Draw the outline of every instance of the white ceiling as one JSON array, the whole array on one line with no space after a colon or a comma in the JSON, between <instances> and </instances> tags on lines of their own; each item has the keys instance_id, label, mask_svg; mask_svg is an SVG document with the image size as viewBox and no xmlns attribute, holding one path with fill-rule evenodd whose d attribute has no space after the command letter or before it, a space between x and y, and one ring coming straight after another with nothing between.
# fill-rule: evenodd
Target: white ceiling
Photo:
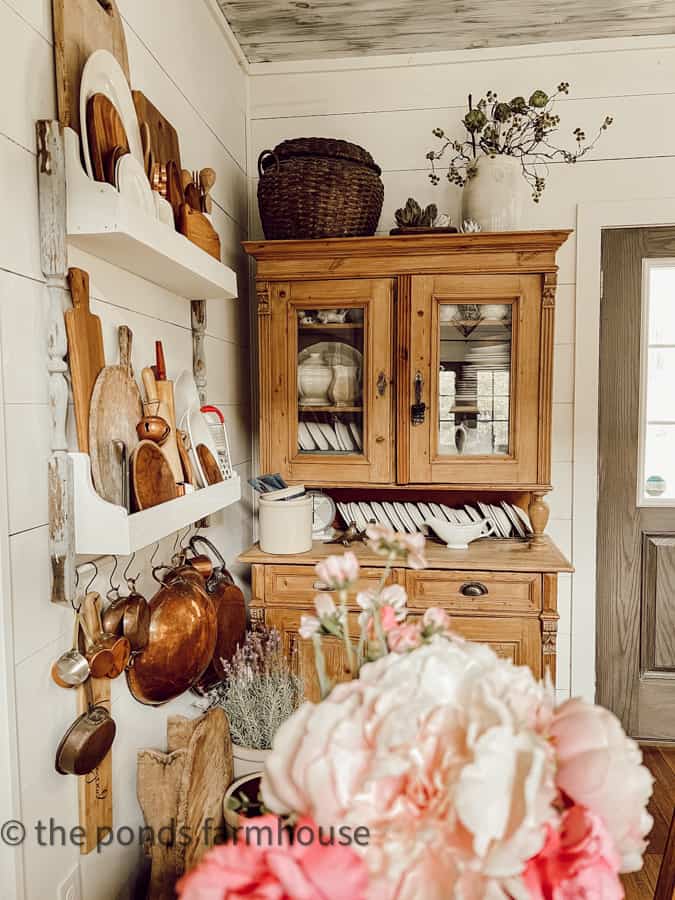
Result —
<instances>
[{"instance_id":1,"label":"white ceiling","mask_svg":"<svg viewBox=\"0 0 675 900\"><path fill-rule=\"evenodd\" d=\"M248 60L255 63L263 62L506 46L584 39L668 34L675 33L675 0L217 0Z\"/></svg>"}]
</instances>

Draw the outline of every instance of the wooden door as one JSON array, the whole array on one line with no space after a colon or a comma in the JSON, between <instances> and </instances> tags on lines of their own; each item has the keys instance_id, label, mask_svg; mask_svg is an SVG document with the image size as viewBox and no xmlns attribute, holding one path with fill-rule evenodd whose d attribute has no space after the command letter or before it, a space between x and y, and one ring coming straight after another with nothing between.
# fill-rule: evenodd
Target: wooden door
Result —
<instances>
[{"instance_id":1,"label":"wooden door","mask_svg":"<svg viewBox=\"0 0 675 900\"><path fill-rule=\"evenodd\" d=\"M597 701L614 711L632 737L675 740L675 227L605 230L602 243L603 292L600 329L599 433L599 498L597 544Z\"/></svg>"},{"instance_id":2,"label":"wooden door","mask_svg":"<svg viewBox=\"0 0 675 900\"><path fill-rule=\"evenodd\" d=\"M534 485L538 483L538 458L542 277L534 275L431 275L413 277L409 318L410 349L406 352L406 382L410 397L427 405L422 420L415 423L411 408L399 409L399 441L408 451L400 454L405 466L399 468L399 480L411 483L461 485L499 484Z\"/></svg>"},{"instance_id":3,"label":"wooden door","mask_svg":"<svg viewBox=\"0 0 675 900\"><path fill-rule=\"evenodd\" d=\"M278 283L270 285L271 305L270 339L271 359L261 361L261 379L271 381L271 390L261 389L261 397L269 397L269 408L261 404L262 464L264 471L280 472L288 481L315 484L390 483L394 476L394 463L392 378L393 282L390 278L337 281Z\"/></svg>"}]
</instances>

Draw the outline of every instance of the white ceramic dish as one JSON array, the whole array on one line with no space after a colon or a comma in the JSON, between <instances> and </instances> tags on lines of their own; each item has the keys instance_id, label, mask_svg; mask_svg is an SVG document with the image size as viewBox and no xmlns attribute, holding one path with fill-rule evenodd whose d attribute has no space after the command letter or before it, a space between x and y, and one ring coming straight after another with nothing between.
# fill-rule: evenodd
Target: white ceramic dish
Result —
<instances>
[{"instance_id":1,"label":"white ceramic dish","mask_svg":"<svg viewBox=\"0 0 675 900\"><path fill-rule=\"evenodd\" d=\"M525 528L527 533L532 534L533 530L529 517L526 512L516 505L511 503L512 508L523 524Z\"/></svg>"},{"instance_id":2,"label":"white ceramic dish","mask_svg":"<svg viewBox=\"0 0 675 900\"><path fill-rule=\"evenodd\" d=\"M460 525L472 524L472 519L465 510L461 509L455 509L457 520Z\"/></svg>"},{"instance_id":3,"label":"white ceramic dish","mask_svg":"<svg viewBox=\"0 0 675 900\"><path fill-rule=\"evenodd\" d=\"M501 507L494 505L491 505L491 510L504 537L507 538L511 537L512 531L512 525L510 519L505 514Z\"/></svg>"},{"instance_id":4,"label":"white ceramic dish","mask_svg":"<svg viewBox=\"0 0 675 900\"><path fill-rule=\"evenodd\" d=\"M407 529L405 525L395 509L394 504L388 501L383 501L382 505L387 516L391 521L395 531L399 533L407 533Z\"/></svg>"},{"instance_id":5,"label":"white ceramic dish","mask_svg":"<svg viewBox=\"0 0 675 900\"><path fill-rule=\"evenodd\" d=\"M338 451L340 448L336 433L331 425L327 423L318 423L321 430L329 446L330 449Z\"/></svg>"},{"instance_id":6,"label":"white ceramic dish","mask_svg":"<svg viewBox=\"0 0 675 900\"><path fill-rule=\"evenodd\" d=\"M417 505L425 523L428 519L435 518L430 508L427 504L419 501Z\"/></svg>"},{"instance_id":7,"label":"white ceramic dish","mask_svg":"<svg viewBox=\"0 0 675 900\"><path fill-rule=\"evenodd\" d=\"M319 450L326 451L330 449L329 444L321 429L317 423L313 422L307 422L305 423L316 446Z\"/></svg>"},{"instance_id":8,"label":"white ceramic dish","mask_svg":"<svg viewBox=\"0 0 675 900\"><path fill-rule=\"evenodd\" d=\"M417 526L403 503L396 501L394 503L394 507L399 517L409 533L418 533L418 526Z\"/></svg>"},{"instance_id":9,"label":"white ceramic dish","mask_svg":"<svg viewBox=\"0 0 675 900\"><path fill-rule=\"evenodd\" d=\"M479 500L477 504L480 511L485 518L492 523L495 537L501 536L501 529L499 528L495 518L492 513L491 508L488 503L487 505Z\"/></svg>"},{"instance_id":10,"label":"white ceramic dish","mask_svg":"<svg viewBox=\"0 0 675 900\"><path fill-rule=\"evenodd\" d=\"M298 367L312 354L317 354L321 355L326 365L331 366L334 364L356 365L360 369L362 365L362 353L355 348L349 345L339 342L332 342L322 341L305 348L298 355Z\"/></svg>"},{"instance_id":11,"label":"white ceramic dish","mask_svg":"<svg viewBox=\"0 0 675 900\"><path fill-rule=\"evenodd\" d=\"M118 159L115 168L115 178L116 186L121 196L140 209L149 217L153 219L157 219L157 209L153 192L151 188L143 166L132 154L126 154Z\"/></svg>"},{"instance_id":12,"label":"white ceramic dish","mask_svg":"<svg viewBox=\"0 0 675 900\"><path fill-rule=\"evenodd\" d=\"M174 213L170 203L157 191L153 191L156 215L157 219L163 224L175 229Z\"/></svg>"},{"instance_id":13,"label":"white ceramic dish","mask_svg":"<svg viewBox=\"0 0 675 900\"><path fill-rule=\"evenodd\" d=\"M421 530L424 525L424 518L417 505L411 502L406 502L405 507L410 516L410 517L417 527L417 530Z\"/></svg>"},{"instance_id":14,"label":"white ceramic dish","mask_svg":"<svg viewBox=\"0 0 675 900\"><path fill-rule=\"evenodd\" d=\"M367 527L368 523L362 512L358 503L352 501L348 506L352 518L360 531L364 531Z\"/></svg>"},{"instance_id":15,"label":"white ceramic dish","mask_svg":"<svg viewBox=\"0 0 675 900\"><path fill-rule=\"evenodd\" d=\"M445 518L452 524L460 522L455 509L451 508L444 504L441 504L441 509Z\"/></svg>"},{"instance_id":16,"label":"white ceramic dish","mask_svg":"<svg viewBox=\"0 0 675 900\"><path fill-rule=\"evenodd\" d=\"M120 116L126 135L131 155L143 166L143 152L137 116L130 88L123 71L115 57L108 51L101 49L93 52L88 58L82 70L80 82L80 109L81 137L86 170L90 178L94 179L87 134L87 104L91 96L97 93L103 94L112 102Z\"/></svg>"},{"instance_id":17,"label":"white ceramic dish","mask_svg":"<svg viewBox=\"0 0 675 900\"><path fill-rule=\"evenodd\" d=\"M479 538L489 536L495 527L487 519L466 525L451 524L444 519L443 520L433 517L425 522L445 543L449 549L467 549L469 543Z\"/></svg>"},{"instance_id":18,"label":"white ceramic dish","mask_svg":"<svg viewBox=\"0 0 675 900\"><path fill-rule=\"evenodd\" d=\"M344 450L351 452L355 450L356 448L349 429L343 422L338 421L335 425L336 434Z\"/></svg>"},{"instance_id":19,"label":"white ceramic dish","mask_svg":"<svg viewBox=\"0 0 675 900\"><path fill-rule=\"evenodd\" d=\"M501 506L505 513L508 517L518 537L525 538L526 536L522 523L509 504L504 501L501 501Z\"/></svg>"},{"instance_id":20,"label":"white ceramic dish","mask_svg":"<svg viewBox=\"0 0 675 900\"><path fill-rule=\"evenodd\" d=\"M353 422L349 422L349 428L357 449L362 451L362 443L361 432L358 426Z\"/></svg>"},{"instance_id":21,"label":"white ceramic dish","mask_svg":"<svg viewBox=\"0 0 675 900\"><path fill-rule=\"evenodd\" d=\"M388 528L392 528L393 524L389 519L382 505L376 501L370 501L370 506L377 521L379 523Z\"/></svg>"},{"instance_id":22,"label":"white ceramic dish","mask_svg":"<svg viewBox=\"0 0 675 900\"><path fill-rule=\"evenodd\" d=\"M298 442L301 449L308 452L316 449L316 446L306 422L298 422Z\"/></svg>"},{"instance_id":23,"label":"white ceramic dish","mask_svg":"<svg viewBox=\"0 0 675 900\"><path fill-rule=\"evenodd\" d=\"M377 517L372 509L368 503L361 501L358 504L367 524L371 524L373 521L377 521Z\"/></svg>"},{"instance_id":24,"label":"white ceramic dish","mask_svg":"<svg viewBox=\"0 0 675 900\"><path fill-rule=\"evenodd\" d=\"M201 407L199 395L194 376L190 371L184 370L177 379L174 385L174 403L177 421L182 421L189 409Z\"/></svg>"},{"instance_id":25,"label":"white ceramic dish","mask_svg":"<svg viewBox=\"0 0 675 900\"><path fill-rule=\"evenodd\" d=\"M467 504L464 507L465 512L467 513L472 521L480 521L481 517L477 510L473 507Z\"/></svg>"},{"instance_id":26,"label":"white ceramic dish","mask_svg":"<svg viewBox=\"0 0 675 900\"><path fill-rule=\"evenodd\" d=\"M338 501L336 505L344 524L347 528L351 524L353 517L350 511L348 504Z\"/></svg>"}]
</instances>

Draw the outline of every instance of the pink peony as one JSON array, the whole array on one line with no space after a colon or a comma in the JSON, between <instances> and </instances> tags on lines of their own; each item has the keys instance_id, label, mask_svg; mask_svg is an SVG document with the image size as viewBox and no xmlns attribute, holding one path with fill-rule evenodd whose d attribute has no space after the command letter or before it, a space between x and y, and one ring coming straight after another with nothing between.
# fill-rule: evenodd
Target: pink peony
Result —
<instances>
[{"instance_id":1,"label":"pink peony","mask_svg":"<svg viewBox=\"0 0 675 900\"><path fill-rule=\"evenodd\" d=\"M322 839L318 827L310 820L299 820L296 831L311 829L315 839L291 843L285 831L280 830L276 816L266 816L249 823L250 839L244 839L241 834L236 842L219 846L208 852L197 866L177 883L177 896L183 900L365 900L369 876L363 861L350 847L341 845L338 840L331 841L326 831Z\"/></svg>"},{"instance_id":2,"label":"pink peony","mask_svg":"<svg viewBox=\"0 0 675 900\"><path fill-rule=\"evenodd\" d=\"M546 823L555 819L554 755L546 735L530 728L530 722L546 722L552 703L549 689L536 683L530 671L500 659L487 647L435 636L413 653L392 653L362 668L359 680L337 685L321 704L306 703L278 729L265 770L262 796L271 810L311 816L318 824L364 826L370 831L370 844L363 851L371 875L370 900L376 895L392 900L441 900L448 897L504 898L515 879L518 883L527 861L538 853L544 843ZM528 700L523 701L513 681L519 685Z\"/></svg>"},{"instance_id":3,"label":"pink peony","mask_svg":"<svg viewBox=\"0 0 675 900\"><path fill-rule=\"evenodd\" d=\"M540 853L528 863L524 876L524 882L532 900L577 900L582 897L588 900L621 900L624 894L618 874L620 860L603 821L583 806L573 806L564 813L559 832L549 828L546 844Z\"/></svg>"},{"instance_id":4,"label":"pink peony","mask_svg":"<svg viewBox=\"0 0 675 900\"><path fill-rule=\"evenodd\" d=\"M410 534L398 533L385 525L370 525L367 529L368 545L374 552L392 559L404 559L412 569L420 569L425 568L427 564L424 556L425 538L423 534Z\"/></svg>"},{"instance_id":5,"label":"pink peony","mask_svg":"<svg viewBox=\"0 0 675 900\"><path fill-rule=\"evenodd\" d=\"M314 604L316 612L319 618L330 617L336 613L336 608L335 603L331 595L327 593L320 593L314 597Z\"/></svg>"},{"instance_id":6,"label":"pink peony","mask_svg":"<svg viewBox=\"0 0 675 900\"><path fill-rule=\"evenodd\" d=\"M451 627L451 621L450 617L445 610L437 607L431 607L426 610L422 619L424 627L436 629L442 631L449 631Z\"/></svg>"},{"instance_id":7,"label":"pink peony","mask_svg":"<svg viewBox=\"0 0 675 900\"><path fill-rule=\"evenodd\" d=\"M318 576L330 590L346 590L357 581L359 576L359 566L358 559L352 551L344 553L342 556L332 555L316 565L315 569Z\"/></svg>"},{"instance_id":8,"label":"pink peony","mask_svg":"<svg viewBox=\"0 0 675 900\"><path fill-rule=\"evenodd\" d=\"M557 786L576 803L585 806L603 819L621 857L621 872L638 871L642 865L642 856L646 847L646 836L654 823L646 808L652 792L653 778L642 762L642 755L637 743L627 737L618 719L608 710L573 698L556 709L551 729L558 760Z\"/></svg>"},{"instance_id":9,"label":"pink peony","mask_svg":"<svg viewBox=\"0 0 675 900\"><path fill-rule=\"evenodd\" d=\"M422 633L420 625L416 623L408 623L391 628L387 634L387 643L390 651L397 653L403 653L420 647L423 641Z\"/></svg>"}]
</instances>

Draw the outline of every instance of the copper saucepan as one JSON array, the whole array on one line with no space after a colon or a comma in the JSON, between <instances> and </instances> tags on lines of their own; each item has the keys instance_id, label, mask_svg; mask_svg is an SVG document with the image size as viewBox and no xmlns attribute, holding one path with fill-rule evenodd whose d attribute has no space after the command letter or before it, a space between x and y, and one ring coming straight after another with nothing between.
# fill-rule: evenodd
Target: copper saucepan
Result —
<instances>
[{"instance_id":1,"label":"copper saucepan","mask_svg":"<svg viewBox=\"0 0 675 900\"><path fill-rule=\"evenodd\" d=\"M84 687L87 694L88 710L74 721L61 740L56 751L55 766L57 772L61 774L84 775L94 770L104 759L113 743L116 732L116 724L105 707L94 704L91 680L86 680Z\"/></svg>"},{"instance_id":2,"label":"copper saucepan","mask_svg":"<svg viewBox=\"0 0 675 900\"><path fill-rule=\"evenodd\" d=\"M212 658L216 643L217 623L214 605L206 590L203 577L190 566L183 565L169 571L159 589L150 601L150 622L147 646L134 657L126 673L128 686L135 699L147 705L160 705L173 699L191 688L204 672Z\"/></svg>"},{"instance_id":3,"label":"copper saucepan","mask_svg":"<svg viewBox=\"0 0 675 900\"><path fill-rule=\"evenodd\" d=\"M246 602L242 591L235 583L226 566L224 558L209 539L196 535L189 544L194 553L197 544L204 544L221 564L212 568L212 573L207 577L206 588L214 604L217 618L217 638L213 656L206 670L194 685L195 692L206 691L225 678L224 662L229 661L244 639L247 625L247 615ZM187 562L193 565L197 562L202 566L203 555L198 554Z\"/></svg>"},{"instance_id":4,"label":"copper saucepan","mask_svg":"<svg viewBox=\"0 0 675 900\"><path fill-rule=\"evenodd\" d=\"M150 618L150 611L147 601L133 589L131 594L126 597L120 597L110 603L102 615L102 623L103 631L109 635L123 635L129 642L131 650L135 652L142 650L147 644L149 634Z\"/></svg>"}]
</instances>

